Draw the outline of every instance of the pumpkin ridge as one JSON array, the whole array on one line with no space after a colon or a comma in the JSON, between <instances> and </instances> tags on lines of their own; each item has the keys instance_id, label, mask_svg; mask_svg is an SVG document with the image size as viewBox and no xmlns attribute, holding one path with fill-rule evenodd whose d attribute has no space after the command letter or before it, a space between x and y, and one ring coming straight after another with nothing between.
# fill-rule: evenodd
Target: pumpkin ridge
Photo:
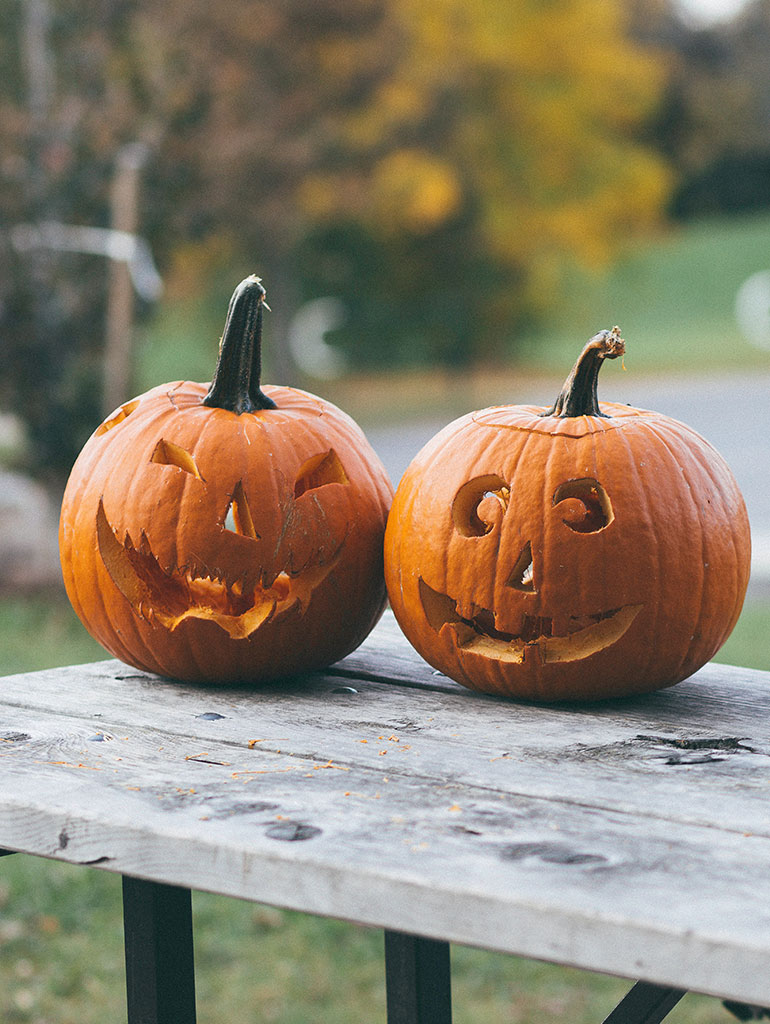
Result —
<instances>
[{"instance_id":1,"label":"pumpkin ridge","mask_svg":"<svg viewBox=\"0 0 770 1024\"><path fill-rule=\"evenodd\" d=\"M103 499L103 493L112 478L117 478L122 466L122 459L116 458L113 449L117 446L125 447L127 440L125 434L133 425L128 417L126 422L126 431L121 430L119 435L108 431L98 457L91 469L89 476L98 476L97 472L105 464L108 468L104 481L100 503ZM111 604L107 600L102 588L98 586L97 591L99 607L103 620L109 626L110 647L115 656L132 663L131 644L126 642L122 633L116 623ZM96 575L105 570L95 546L91 553L92 571ZM132 488L138 485L136 475L130 478L127 494L130 501ZM91 582L85 575L81 578L86 582L89 592L92 586ZM131 627L138 637L139 630L133 621ZM76 585L80 582L76 573L72 575ZM86 479L86 487L80 489L87 494L88 488ZM83 508L88 510L88 503L84 501ZM88 511L79 514L89 515ZM80 500L76 506L80 509Z\"/></svg>"},{"instance_id":2,"label":"pumpkin ridge","mask_svg":"<svg viewBox=\"0 0 770 1024\"><path fill-rule=\"evenodd\" d=\"M191 453L197 464L196 451L205 450L204 442L207 432L210 432L214 420L214 416L209 416L204 421L197 436L194 440ZM179 539L177 531L172 531L173 545L173 557L169 569L180 569L179 547L178 549ZM182 483L182 491L179 502L186 504L188 497L188 490L194 484L201 486L200 482L193 479L189 479L186 473ZM203 488L207 487L205 481L201 478Z\"/></svg>"},{"instance_id":3,"label":"pumpkin ridge","mask_svg":"<svg viewBox=\"0 0 770 1024\"><path fill-rule=\"evenodd\" d=\"M695 463L693 447L688 436L688 443L681 445L682 452L674 452L669 440L661 430L659 425L653 422L647 426L669 454L673 464L680 469L687 486L687 493L690 499L698 529L698 536L700 552L699 560L697 613L694 617L691 639L676 668L675 678L680 679L688 673L681 671L690 659L693 647L698 638L696 623L703 621L706 575L704 571L706 554L704 533L700 509L696 495L699 488L693 488L692 473L684 462L683 455ZM735 543L730 530L731 544ZM696 461L696 469L701 470Z\"/></svg>"},{"instance_id":4,"label":"pumpkin ridge","mask_svg":"<svg viewBox=\"0 0 770 1024\"><path fill-rule=\"evenodd\" d=\"M706 476L709 482L711 497L718 497L722 505L722 517L725 521L724 530L729 536L731 547L735 556L733 560L737 568L738 562L733 518L725 507L722 495L722 487L713 479L711 462L707 459L700 443L694 443L683 446L688 457L698 472ZM702 525L702 517L691 480L681 459L672 452L672 458L681 468L687 480L689 492L692 498L699 529L701 552L700 563L704 568L707 564L704 559L713 557L708 553L708 548ZM736 622L744 600L735 598L733 603L735 610L730 624L725 628L724 635L716 646L714 654L719 649ZM698 615L695 621L701 621L704 615L705 585L705 572L701 571L699 575L700 581L700 594ZM683 656L678 668L681 676L683 667L690 660L693 647L698 635L694 635L687 650ZM663 445L670 451L670 444L660 429L655 429L656 424L650 424L653 431ZM696 435L694 442L699 442L700 438ZM704 456L701 461L699 454Z\"/></svg>"},{"instance_id":5,"label":"pumpkin ridge","mask_svg":"<svg viewBox=\"0 0 770 1024\"><path fill-rule=\"evenodd\" d=\"M644 519L645 532L650 538L654 546L653 560L658 578L662 578L664 574L661 562L661 553L659 540L650 505L650 496L647 490L642 484L642 480L637 461L637 457L630 440L629 434L624 432L620 436L627 456L626 461L627 470L633 472L635 483L635 490L639 498L637 514ZM652 621L650 631L653 636L658 636L661 611L659 604L654 601ZM646 659L643 664L643 670L645 674L650 672L653 658L655 654L653 645L647 645L645 649L646 653Z\"/></svg>"},{"instance_id":6,"label":"pumpkin ridge","mask_svg":"<svg viewBox=\"0 0 770 1024\"><path fill-rule=\"evenodd\" d=\"M712 493L718 496L721 501L725 520L732 524L734 520L733 511L727 507L725 491L720 482L715 479L714 475L715 463L707 457L707 452L700 446L696 451L696 461L701 461L702 466L712 485ZM733 553L733 562L737 568L739 559L735 533L732 529L730 535ZM742 607L743 599L736 596L737 603L734 622L738 620ZM714 449L707 443L709 451ZM730 634L728 629L725 637Z\"/></svg>"}]
</instances>

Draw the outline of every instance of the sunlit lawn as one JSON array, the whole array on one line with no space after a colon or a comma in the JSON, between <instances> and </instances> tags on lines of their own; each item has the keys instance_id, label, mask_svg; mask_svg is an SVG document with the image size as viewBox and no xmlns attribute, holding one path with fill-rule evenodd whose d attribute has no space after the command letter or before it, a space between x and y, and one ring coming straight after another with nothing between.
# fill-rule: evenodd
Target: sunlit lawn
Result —
<instances>
[{"instance_id":1,"label":"sunlit lawn","mask_svg":"<svg viewBox=\"0 0 770 1024\"><path fill-rule=\"evenodd\" d=\"M770 352L758 350L742 336L734 316L737 291L748 276L758 271L770 271L770 214L734 220L707 221L673 229L658 239L640 244L607 274L572 273L568 296L553 312L550 323L524 346L522 356L526 365L561 369L565 362L570 366L576 343L604 327L620 324L628 345L626 360L629 370L644 372L675 371L696 374L725 368L770 366Z\"/></svg>"}]
</instances>

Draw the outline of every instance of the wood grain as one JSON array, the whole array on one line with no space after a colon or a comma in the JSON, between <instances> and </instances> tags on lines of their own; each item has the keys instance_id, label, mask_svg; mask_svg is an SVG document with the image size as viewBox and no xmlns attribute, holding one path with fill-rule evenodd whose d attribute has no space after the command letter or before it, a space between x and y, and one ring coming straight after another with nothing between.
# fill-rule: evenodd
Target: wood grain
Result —
<instances>
[{"instance_id":1,"label":"wood grain","mask_svg":"<svg viewBox=\"0 0 770 1024\"><path fill-rule=\"evenodd\" d=\"M538 707L474 694L437 675L417 657L387 616L364 646L332 670L255 689L187 686L158 679L110 661L0 679L0 846L146 878L363 922L397 931L492 948L765 1005L770 1004L770 714L770 674L712 665L673 689L623 702L572 707Z\"/></svg>"}]
</instances>

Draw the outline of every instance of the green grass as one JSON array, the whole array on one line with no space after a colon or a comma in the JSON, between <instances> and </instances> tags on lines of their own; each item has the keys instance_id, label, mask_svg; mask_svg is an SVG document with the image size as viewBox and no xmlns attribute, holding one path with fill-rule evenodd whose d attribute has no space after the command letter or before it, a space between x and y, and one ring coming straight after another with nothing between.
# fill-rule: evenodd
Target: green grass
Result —
<instances>
[{"instance_id":1,"label":"green grass","mask_svg":"<svg viewBox=\"0 0 770 1024\"><path fill-rule=\"evenodd\" d=\"M695 373L735 367L770 367L770 353L752 346L742 337L734 317L735 296L742 282L753 272L770 269L770 213L741 219L711 220L672 229L663 237L639 246L606 274L592 275L573 271L567 283L567 294L547 325L526 341L521 352L525 366L552 369L571 365L580 342L602 328L620 324L627 342L626 363L629 369L651 371L670 369Z\"/></svg>"},{"instance_id":2,"label":"green grass","mask_svg":"<svg viewBox=\"0 0 770 1024\"><path fill-rule=\"evenodd\" d=\"M57 591L45 597L39 595L0 599L0 675L4 675L102 659L110 656L88 634L77 619L63 592Z\"/></svg>"},{"instance_id":3,"label":"green grass","mask_svg":"<svg viewBox=\"0 0 770 1024\"><path fill-rule=\"evenodd\" d=\"M750 596L746 601L740 618L733 632L714 659L717 663L739 665L751 668L770 670L770 645L768 645L768 633L770 626L770 599L766 596Z\"/></svg>"}]
</instances>

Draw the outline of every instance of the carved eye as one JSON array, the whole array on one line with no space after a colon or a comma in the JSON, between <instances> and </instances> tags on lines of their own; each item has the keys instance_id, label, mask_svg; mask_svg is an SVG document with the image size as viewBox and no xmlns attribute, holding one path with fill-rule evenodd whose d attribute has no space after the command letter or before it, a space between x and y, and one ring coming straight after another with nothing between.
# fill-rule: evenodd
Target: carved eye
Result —
<instances>
[{"instance_id":1,"label":"carved eye","mask_svg":"<svg viewBox=\"0 0 770 1024\"><path fill-rule=\"evenodd\" d=\"M225 529L253 540L261 539L255 528L249 504L241 480L234 489L231 500L226 513L224 523Z\"/></svg>"},{"instance_id":2,"label":"carved eye","mask_svg":"<svg viewBox=\"0 0 770 1024\"><path fill-rule=\"evenodd\" d=\"M590 478L584 478L567 481L560 485L554 493L551 506L564 505L561 509L562 520L568 528L578 533L596 533L606 528L614 519L614 512L607 492L597 480Z\"/></svg>"},{"instance_id":3,"label":"carved eye","mask_svg":"<svg viewBox=\"0 0 770 1024\"><path fill-rule=\"evenodd\" d=\"M462 485L455 496L452 506L452 516L455 527L463 537L482 537L490 532L508 508L510 497L510 487L501 477L494 475L485 475L471 479Z\"/></svg>"},{"instance_id":4,"label":"carved eye","mask_svg":"<svg viewBox=\"0 0 770 1024\"><path fill-rule=\"evenodd\" d=\"M349 484L349 479L339 458L334 450L330 449L329 451L312 457L301 466L295 482L294 493L295 500L305 492L332 483Z\"/></svg>"},{"instance_id":5,"label":"carved eye","mask_svg":"<svg viewBox=\"0 0 770 1024\"><path fill-rule=\"evenodd\" d=\"M162 438L157 443L150 460L153 463L177 467L201 480L203 480L192 454L185 449Z\"/></svg>"}]
</instances>

